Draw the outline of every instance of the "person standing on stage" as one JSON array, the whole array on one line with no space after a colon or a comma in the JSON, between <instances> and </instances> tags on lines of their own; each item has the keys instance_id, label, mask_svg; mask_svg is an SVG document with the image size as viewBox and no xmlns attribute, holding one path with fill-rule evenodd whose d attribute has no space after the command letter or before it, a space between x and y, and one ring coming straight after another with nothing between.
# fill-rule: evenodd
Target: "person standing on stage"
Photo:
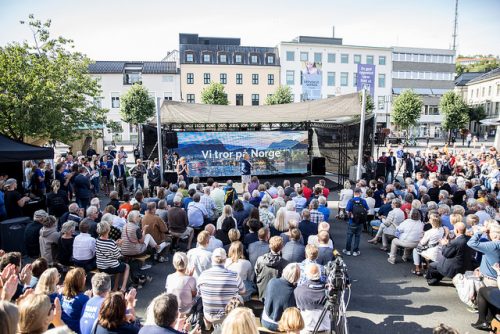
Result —
<instances>
[{"instance_id":1,"label":"person standing on stage","mask_svg":"<svg viewBox=\"0 0 500 334\"><path fill-rule=\"evenodd\" d=\"M242 178L242 192L244 193L246 190L247 185L250 183L251 179L251 172L252 166L250 162L249 163L250 156L246 153L244 153L240 165L241 174Z\"/></svg>"},{"instance_id":2,"label":"person standing on stage","mask_svg":"<svg viewBox=\"0 0 500 334\"><path fill-rule=\"evenodd\" d=\"M178 176L183 176L183 180L186 182L186 186L188 185L189 169L189 167L187 163L186 164L186 159L185 157L181 157L178 162L176 167L176 171Z\"/></svg>"}]
</instances>

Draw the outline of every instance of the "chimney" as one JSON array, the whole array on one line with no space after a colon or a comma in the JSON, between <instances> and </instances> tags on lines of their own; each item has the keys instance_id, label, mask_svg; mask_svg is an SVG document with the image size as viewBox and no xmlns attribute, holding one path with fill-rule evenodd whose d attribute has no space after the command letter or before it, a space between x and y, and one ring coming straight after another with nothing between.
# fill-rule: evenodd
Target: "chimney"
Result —
<instances>
[{"instance_id":1,"label":"chimney","mask_svg":"<svg viewBox=\"0 0 500 334\"><path fill-rule=\"evenodd\" d=\"M335 38L335 26L332 26L332 38Z\"/></svg>"}]
</instances>

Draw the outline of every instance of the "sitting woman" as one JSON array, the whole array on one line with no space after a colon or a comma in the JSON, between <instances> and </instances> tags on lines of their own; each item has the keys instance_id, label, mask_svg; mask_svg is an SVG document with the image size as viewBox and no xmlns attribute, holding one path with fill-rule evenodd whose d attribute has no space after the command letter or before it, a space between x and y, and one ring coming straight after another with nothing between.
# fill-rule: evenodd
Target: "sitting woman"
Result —
<instances>
[{"instance_id":1,"label":"sitting woman","mask_svg":"<svg viewBox=\"0 0 500 334\"><path fill-rule=\"evenodd\" d=\"M178 305L178 309L181 314L188 314L194 303L194 297L197 295L196 280L187 270L188 266L188 259L186 254L182 252L175 252L172 263L176 271L176 272L167 276L165 288L166 289L166 293L175 295L177 297Z\"/></svg>"},{"instance_id":2,"label":"sitting woman","mask_svg":"<svg viewBox=\"0 0 500 334\"><path fill-rule=\"evenodd\" d=\"M29 285L32 289L36 288L38 282L40 277L43 273L43 272L47 270L48 266L48 261L44 258L43 257L36 259L31 265L31 270L32 274L31 279Z\"/></svg>"},{"instance_id":3,"label":"sitting woman","mask_svg":"<svg viewBox=\"0 0 500 334\"><path fill-rule=\"evenodd\" d=\"M243 244L239 241L234 241L231 245L229 249L228 257L225 263L225 268L231 271L236 272L243 282L245 286L245 294L242 296L244 301L250 301L252 293L256 292L256 288L254 282L254 271L250 261L246 260L244 255Z\"/></svg>"},{"instance_id":4,"label":"sitting woman","mask_svg":"<svg viewBox=\"0 0 500 334\"><path fill-rule=\"evenodd\" d=\"M239 230L234 228L230 230L229 229L228 236L230 243L226 245L223 247L227 254L229 251L229 249L232 243L236 241L239 241L241 237L241 234Z\"/></svg>"},{"instance_id":5,"label":"sitting woman","mask_svg":"<svg viewBox=\"0 0 500 334\"><path fill-rule=\"evenodd\" d=\"M64 323L61 319L61 306L59 300L56 299L53 304L51 302L48 296L41 294L30 294L22 300L18 306L19 316L19 320L17 334L38 334L45 333L48 329L49 325L52 324L56 327L64 326ZM65 332L68 332L67 327Z\"/></svg>"},{"instance_id":6,"label":"sitting woman","mask_svg":"<svg viewBox=\"0 0 500 334\"><path fill-rule=\"evenodd\" d=\"M121 291L125 293L130 270L129 265L119 260L122 256L116 242L109 238L110 228L110 224L102 220L97 226L97 232L99 236L96 242L96 260L97 268L101 271L111 275L122 275L122 282ZM118 279L115 279L115 284L114 288L115 292L118 288ZM117 243L121 245L121 240Z\"/></svg>"},{"instance_id":7,"label":"sitting woman","mask_svg":"<svg viewBox=\"0 0 500 334\"><path fill-rule=\"evenodd\" d=\"M340 197L338 207L339 205L339 210L337 218L342 219L346 219L347 217L346 211L345 211L347 204L352 197L353 199L353 193L352 186L349 180L344 181L344 187L345 188L340 191Z\"/></svg>"},{"instance_id":8,"label":"sitting woman","mask_svg":"<svg viewBox=\"0 0 500 334\"><path fill-rule=\"evenodd\" d=\"M255 317L251 309L244 307L237 307L230 312L222 324L221 334L258 334L259 332L257 328L256 323Z\"/></svg>"},{"instance_id":9,"label":"sitting woman","mask_svg":"<svg viewBox=\"0 0 500 334\"><path fill-rule=\"evenodd\" d=\"M74 237L76 222L70 220L64 223L61 228L60 237L58 241L58 262L64 266L68 266L72 265L72 261L73 247Z\"/></svg>"},{"instance_id":10,"label":"sitting woman","mask_svg":"<svg viewBox=\"0 0 500 334\"><path fill-rule=\"evenodd\" d=\"M289 228L287 220L285 219L286 213L286 208L280 208L277 213L276 217L271 225L269 225L270 236L272 237L274 236L278 236L283 233L289 231Z\"/></svg>"},{"instance_id":11,"label":"sitting woman","mask_svg":"<svg viewBox=\"0 0 500 334\"><path fill-rule=\"evenodd\" d=\"M134 288L124 296L121 292L114 292L109 294L104 300L101 306L98 317L96 329L93 333L96 334L137 334L140 328L135 322L135 313L134 306L136 293Z\"/></svg>"},{"instance_id":12,"label":"sitting woman","mask_svg":"<svg viewBox=\"0 0 500 334\"><path fill-rule=\"evenodd\" d=\"M142 219L139 210L132 210L127 217L127 223L124 227L122 233L122 254L126 256L138 256L144 254L146 251L148 246L155 249L158 254L166 247L166 243L162 243L162 245L158 245L150 234L147 234L148 226L145 226L144 231L141 231L139 224Z\"/></svg>"},{"instance_id":13,"label":"sitting woman","mask_svg":"<svg viewBox=\"0 0 500 334\"><path fill-rule=\"evenodd\" d=\"M288 334L294 334L299 333L303 330L305 326L303 318L299 309L295 307L291 307L286 309L283 313L279 322L279 330Z\"/></svg>"},{"instance_id":14,"label":"sitting woman","mask_svg":"<svg viewBox=\"0 0 500 334\"><path fill-rule=\"evenodd\" d=\"M395 237L392 241L389 255L388 262L392 264L395 264L397 249L399 247L404 247L404 253L402 258L404 262L408 261L410 255L410 251L416 247L422 238L424 231L423 233L424 224L421 220L421 215L419 210L415 209L410 211L409 218L405 220L397 227Z\"/></svg>"},{"instance_id":15,"label":"sitting woman","mask_svg":"<svg viewBox=\"0 0 500 334\"><path fill-rule=\"evenodd\" d=\"M58 295L58 288L57 284L58 284L61 276L56 268L49 268L42 273L39 279L35 289L35 294L45 294L50 298L50 302L53 304Z\"/></svg>"},{"instance_id":16,"label":"sitting woman","mask_svg":"<svg viewBox=\"0 0 500 334\"><path fill-rule=\"evenodd\" d=\"M62 293L57 296L60 301L62 310L62 319L69 328L77 333L80 333L80 319L83 307L89 299L87 295L83 293L86 281L86 275L83 268L75 268L68 272L64 280Z\"/></svg>"},{"instance_id":17,"label":"sitting woman","mask_svg":"<svg viewBox=\"0 0 500 334\"><path fill-rule=\"evenodd\" d=\"M280 235L283 240L283 245L286 245L287 242L291 240L291 230L294 229L298 229L299 224L298 221L294 220L290 220L288 224L288 231L281 233ZM304 244L304 239L302 235L301 234L299 241L303 246Z\"/></svg>"},{"instance_id":18,"label":"sitting woman","mask_svg":"<svg viewBox=\"0 0 500 334\"><path fill-rule=\"evenodd\" d=\"M441 226L441 221L439 215L435 213L431 213L429 216L429 223L431 224L432 228L426 231L423 237L418 244L416 248L413 249L413 257L415 268L412 273L418 276L422 276L421 267L421 257L425 259L433 262L437 260L437 257L440 252L440 240L444 238L447 234L447 230Z\"/></svg>"},{"instance_id":19,"label":"sitting woman","mask_svg":"<svg viewBox=\"0 0 500 334\"><path fill-rule=\"evenodd\" d=\"M222 222L221 228L216 231L215 237L221 241L224 246L230 244L231 242L228 235L230 230L235 229L236 229L234 217L226 217Z\"/></svg>"},{"instance_id":20,"label":"sitting woman","mask_svg":"<svg viewBox=\"0 0 500 334\"><path fill-rule=\"evenodd\" d=\"M54 263L54 262L57 257L58 247L58 243L60 236L60 232L57 231L57 221L54 216L50 216L43 222L43 226L40 232L39 242L41 255L48 263L51 267Z\"/></svg>"}]
</instances>

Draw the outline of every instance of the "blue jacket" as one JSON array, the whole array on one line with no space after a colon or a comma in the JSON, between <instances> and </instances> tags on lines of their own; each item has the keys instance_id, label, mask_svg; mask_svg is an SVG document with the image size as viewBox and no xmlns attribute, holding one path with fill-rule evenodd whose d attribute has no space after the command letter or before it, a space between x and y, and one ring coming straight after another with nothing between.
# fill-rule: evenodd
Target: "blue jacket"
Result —
<instances>
[{"instance_id":1,"label":"blue jacket","mask_svg":"<svg viewBox=\"0 0 500 334\"><path fill-rule=\"evenodd\" d=\"M468 246L477 251L483 253L483 254L480 266L480 272L484 275L489 277L496 280L497 274L493 268L493 264L500 262L500 241L491 241L481 242L480 240L482 233L475 233L470 239L467 243Z\"/></svg>"},{"instance_id":2,"label":"blue jacket","mask_svg":"<svg viewBox=\"0 0 500 334\"><path fill-rule=\"evenodd\" d=\"M78 174L74 179L74 189L76 198L86 199L90 199L91 197L90 182L88 178L82 174Z\"/></svg>"},{"instance_id":3,"label":"blue jacket","mask_svg":"<svg viewBox=\"0 0 500 334\"><path fill-rule=\"evenodd\" d=\"M286 243L282 251L282 257L286 260L291 263L297 263L302 262L305 258L305 246L298 241L292 240L290 240L290 241Z\"/></svg>"},{"instance_id":4,"label":"blue jacket","mask_svg":"<svg viewBox=\"0 0 500 334\"><path fill-rule=\"evenodd\" d=\"M330 211L330 209L324 205L320 204L318 208L318 211L322 213L324 216L324 221L327 222L329 221Z\"/></svg>"},{"instance_id":5,"label":"blue jacket","mask_svg":"<svg viewBox=\"0 0 500 334\"><path fill-rule=\"evenodd\" d=\"M267 316L276 322L280 320L283 313L285 309L291 307L295 307L296 303L294 294L295 286L291 284L283 278L272 278L269 282L266 289L264 297L264 310Z\"/></svg>"}]
</instances>

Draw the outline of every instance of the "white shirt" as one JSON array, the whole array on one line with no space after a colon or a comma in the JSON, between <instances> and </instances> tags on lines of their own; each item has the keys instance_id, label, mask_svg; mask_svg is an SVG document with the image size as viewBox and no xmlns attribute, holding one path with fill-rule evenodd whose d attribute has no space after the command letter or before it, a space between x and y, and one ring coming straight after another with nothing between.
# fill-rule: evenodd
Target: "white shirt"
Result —
<instances>
[{"instance_id":1,"label":"white shirt","mask_svg":"<svg viewBox=\"0 0 500 334\"><path fill-rule=\"evenodd\" d=\"M394 235L395 233L396 227L400 224L405 220L405 216L403 211L399 208L395 208L389 212L387 218L384 219L383 222L386 227L385 226L384 232L385 234Z\"/></svg>"},{"instance_id":2,"label":"white shirt","mask_svg":"<svg viewBox=\"0 0 500 334\"><path fill-rule=\"evenodd\" d=\"M401 232L399 239L400 241L415 242L419 242L423 236L423 231L424 225L421 221L417 221L410 219L406 219L398 226L397 230Z\"/></svg>"},{"instance_id":3,"label":"white shirt","mask_svg":"<svg viewBox=\"0 0 500 334\"><path fill-rule=\"evenodd\" d=\"M317 235L310 235L308 239L307 243L315 246L318 247L320 246ZM333 243L331 239L330 239L328 243L328 247L333 249ZM322 245L322 247L325 247L327 245Z\"/></svg>"},{"instance_id":4,"label":"white shirt","mask_svg":"<svg viewBox=\"0 0 500 334\"><path fill-rule=\"evenodd\" d=\"M253 281L254 273L252 266L250 262L250 261L243 259L239 259L238 262L233 262L230 258L226 259L225 268L229 270L237 273L243 281Z\"/></svg>"},{"instance_id":5,"label":"white shirt","mask_svg":"<svg viewBox=\"0 0 500 334\"><path fill-rule=\"evenodd\" d=\"M366 197L365 200L369 208L368 213L366 214L370 215L374 215L375 213L375 199L372 197Z\"/></svg>"},{"instance_id":6,"label":"white shirt","mask_svg":"<svg viewBox=\"0 0 500 334\"><path fill-rule=\"evenodd\" d=\"M95 257L96 240L89 235L91 234L85 233L81 233L76 236L73 245L73 258L80 261L83 261L91 259Z\"/></svg>"},{"instance_id":7,"label":"white shirt","mask_svg":"<svg viewBox=\"0 0 500 334\"><path fill-rule=\"evenodd\" d=\"M223 244L221 240L218 239L213 236L210 236L209 243L205 250L207 250L211 252L217 248L223 248Z\"/></svg>"},{"instance_id":8,"label":"white shirt","mask_svg":"<svg viewBox=\"0 0 500 334\"><path fill-rule=\"evenodd\" d=\"M206 249L201 247L197 247L188 251L187 256L188 257L189 269L190 270L194 267L193 277L198 278L204 270L211 268L211 257L212 253Z\"/></svg>"},{"instance_id":9,"label":"white shirt","mask_svg":"<svg viewBox=\"0 0 500 334\"><path fill-rule=\"evenodd\" d=\"M340 193L339 206L339 208L341 208L345 209L349 200L353 198L353 190L351 189L342 189Z\"/></svg>"}]
</instances>

